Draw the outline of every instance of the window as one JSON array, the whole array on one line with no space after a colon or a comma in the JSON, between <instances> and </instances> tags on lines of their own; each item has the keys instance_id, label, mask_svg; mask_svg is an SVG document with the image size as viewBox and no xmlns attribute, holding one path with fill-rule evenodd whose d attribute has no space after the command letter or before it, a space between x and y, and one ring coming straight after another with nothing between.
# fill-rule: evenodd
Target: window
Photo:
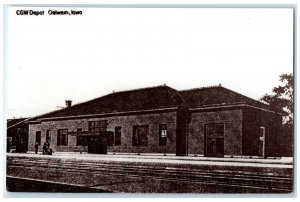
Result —
<instances>
[{"instance_id":1,"label":"window","mask_svg":"<svg viewBox=\"0 0 300 202\"><path fill-rule=\"evenodd\" d=\"M166 124L162 124L160 125L159 126L159 146L166 146L167 136L167 126Z\"/></svg>"},{"instance_id":2,"label":"window","mask_svg":"<svg viewBox=\"0 0 300 202\"><path fill-rule=\"evenodd\" d=\"M147 146L148 144L148 125L145 125L141 126L133 126L133 140L132 145L135 146Z\"/></svg>"},{"instance_id":3,"label":"window","mask_svg":"<svg viewBox=\"0 0 300 202\"><path fill-rule=\"evenodd\" d=\"M265 127L260 127L260 129L259 136L261 141L264 141L265 137Z\"/></svg>"},{"instance_id":4,"label":"window","mask_svg":"<svg viewBox=\"0 0 300 202\"><path fill-rule=\"evenodd\" d=\"M261 126L259 130L259 145L258 143L259 147L259 156L261 156L265 157L265 140L266 132L266 128Z\"/></svg>"},{"instance_id":5,"label":"window","mask_svg":"<svg viewBox=\"0 0 300 202\"><path fill-rule=\"evenodd\" d=\"M58 130L57 139L57 145L67 146L68 144L68 130L66 129L60 129Z\"/></svg>"},{"instance_id":6,"label":"window","mask_svg":"<svg viewBox=\"0 0 300 202\"><path fill-rule=\"evenodd\" d=\"M36 143L38 143L38 145L41 145L41 131L36 131Z\"/></svg>"},{"instance_id":7,"label":"window","mask_svg":"<svg viewBox=\"0 0 300 202\"><path fill-rule=\"evenodd\" d=\"M51 142L51 130L46 130L46 142L49 143Z\"/></svg>"},{"instance_id":8,"label":"window","mask_svg":"<svg viewBox=\"0 0 300 202\"><path fill-rule=\"evenodd\" d=\"M106 131L107 125L107 120L102 120L98 121L89 121L89 131Z\"/></svg>"},{"instance_id":9,"label":"window","mask_svg":"<svg viewBox=\"0 0 300 202\"><path fill-rule=\"evenodd\" d=\"M114 141L115 146L117 146L121 145L121 127L115 127L115 143Z\"/></svg>"},{"instance_id":10,"label":"window","mask_svg":"<svg viewBox=\"0 0 300 202\"><path fill-rule=\"evenodd\" d=\"M80 132L82 132L82 128L77 128L77 134L76 145L79 146L86 146L87 144L86 136L84 136L80 135Z\"/></svg>"}]
</instances>

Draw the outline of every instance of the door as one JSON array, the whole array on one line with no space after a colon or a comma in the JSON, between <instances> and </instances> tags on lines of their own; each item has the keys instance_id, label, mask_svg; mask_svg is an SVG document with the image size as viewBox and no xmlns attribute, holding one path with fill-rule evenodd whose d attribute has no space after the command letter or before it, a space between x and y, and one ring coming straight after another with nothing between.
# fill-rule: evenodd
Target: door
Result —
<instances>
[{"instance_id":1,"label":"door","mask_svg":"<svg viewBox=\"0 0 300 202\"><path fill-rule=\"evenodd\" d=\"M89 138L88 145L88 153L101 154L107 154L107 139L106 137L102 137L98 136L94 135L96 136L92 136Z\"/></svg>"},{"instance_id":2,"label":"door","mask_svg":"<svg viewBox=\"0 0 300 202\"><path fill-rule=\"evenodd\" d=\"M206 156L211 157L223 157L224 155L224 138L207 138L206 141Z\"/></svg>"},{"instance_id":3,"label":"door","mask_svg":"<svg viewBox=\"0 0 300 202\"><path fill-rule=\"evenodd\" d=\"M206 156L210 157L212 156L216 156L216 146L215 139L213 138L207 138L206 141Z\"/></svg>"},{"instance_id":4,"label":"door","mask_svg":"<svg viewBox=\"0 0 300 202\"><path fill-rule=\"evenodd\" d=\"M210 157L224 157L224 124L209 124L205 125L205 156Z\"/></svg>"}]
</instances>

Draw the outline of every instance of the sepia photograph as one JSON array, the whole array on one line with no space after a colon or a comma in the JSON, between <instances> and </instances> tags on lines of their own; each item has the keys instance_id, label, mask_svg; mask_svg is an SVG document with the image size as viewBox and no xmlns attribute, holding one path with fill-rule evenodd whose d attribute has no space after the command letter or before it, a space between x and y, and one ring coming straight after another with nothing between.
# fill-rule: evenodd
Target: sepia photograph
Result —
<instances>
[{"instance_id":1,"label":"sepia photograph","mask_svg":"<svg viewBox=\"0 0 300 202\"><path fill-rule=\"evenodd\" d=\"M296 5L265 5L144 4L93 4L79 5L49 4L45 5L31 4L5 4L4 9L4 101L5 142L4 157L6 166L4 172L6 197L14 197L21 193L27 193L29 198L39 193L59 194L64 193L82 193L107 195L130 194L179 194L183 195L196 194L200 197L204 194L236 194L243 195L256 194L291 197L295 194L294 151L294 109L295 25Z\"/></svg>"}]
</instances>

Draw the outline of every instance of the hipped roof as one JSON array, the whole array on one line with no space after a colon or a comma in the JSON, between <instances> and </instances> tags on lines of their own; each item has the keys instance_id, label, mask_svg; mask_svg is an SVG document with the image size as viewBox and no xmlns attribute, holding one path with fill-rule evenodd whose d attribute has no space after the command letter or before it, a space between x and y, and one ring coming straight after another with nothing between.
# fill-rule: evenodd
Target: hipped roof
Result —
<instances>
[{"instance_id":1,"label":"hipped roof","mask_svg":"<svg viewBox=\"0 0 300 202\"><path fill-rule=\"evenodd\" d=\"M221 86L217 86L193 89L188 90L178 91L165 85L159 86L125 91L115 92L92 100L59 110L35 117L34 120L38 119L51 118L67 117L87 115L106 114L110 113L127 112L161 109L176 108L176 107L185 106L191 109L212 106L223 106L237 104L245 104L267 110L274 111L268 105L235 92ZM276 111L276 113L285 113Z\"/></svg>"}]
</instances>

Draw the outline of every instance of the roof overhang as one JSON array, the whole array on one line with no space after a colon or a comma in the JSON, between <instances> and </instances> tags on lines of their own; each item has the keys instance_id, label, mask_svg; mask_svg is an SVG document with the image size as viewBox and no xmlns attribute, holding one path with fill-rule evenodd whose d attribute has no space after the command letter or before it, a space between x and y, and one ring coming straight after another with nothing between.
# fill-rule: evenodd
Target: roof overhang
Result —
<instances>
[{"instance_id":1,"label":"roof overhang","mask_svg":"<svg viewBox=\"0 0 300 202\"><path fill-rule=\"evenodd\" d=\"M199 107L191 108L190 107L190 111L194 112L197 111L209 110L222 109L238 108L243 107L248 107L264 111L271 113L278 114L282 116L287 116L287 113L282 113L267 109L261 107L255 106L249 104L243 103L236 103L232 104L227 104L209 105Z\"/></svg>"}]
</instances>

